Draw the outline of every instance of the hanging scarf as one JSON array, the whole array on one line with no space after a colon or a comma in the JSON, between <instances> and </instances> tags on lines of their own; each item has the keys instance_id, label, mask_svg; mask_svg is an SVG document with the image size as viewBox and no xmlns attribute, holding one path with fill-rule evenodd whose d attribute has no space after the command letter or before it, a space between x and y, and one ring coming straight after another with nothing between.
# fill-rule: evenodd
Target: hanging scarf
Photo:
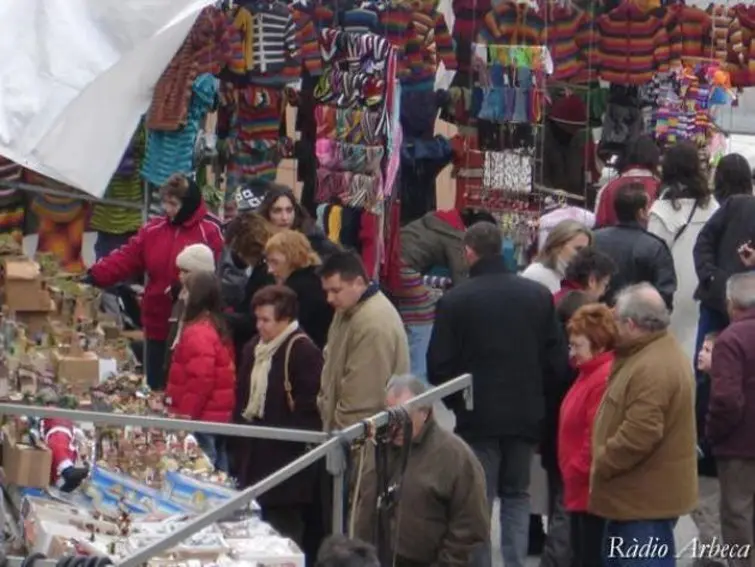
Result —
<instances>
[{"instance_id":1,"label":"hanging scarf","mask_svg":"<svg viewBox=\"0 0 755 567\"><path fill-rule=\"evenodd\" d=\"M255 347L255 359L250 378L250 392L247 406L242 415L246 419L250 421L255 418L263 419L268 385L268 380L273 358L279 347L294 333L299 329L298 321L292 321L280 335L268 343L264 343L260 340Z\"/></svg>"}]
</instances>

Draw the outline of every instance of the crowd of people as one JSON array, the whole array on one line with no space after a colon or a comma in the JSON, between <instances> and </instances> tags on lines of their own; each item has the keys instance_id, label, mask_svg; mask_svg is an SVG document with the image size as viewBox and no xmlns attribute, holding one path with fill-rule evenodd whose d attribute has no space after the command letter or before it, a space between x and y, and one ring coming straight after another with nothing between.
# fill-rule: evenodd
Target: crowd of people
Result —
<instances>
[{"instance_id":1,"label":"crowd of people","mask_svg":"<svg viewBox=\"0 0 755 567\"><path fill-rule=\"evenodd\" d=\"M675 560L674 528L679 517L691 513L704 545L697 564L750 565L755 489L755 350L747 347L755 337L755 200L749 163L736 153L722 158L710 182L695 147L681 143L661 153L650 138L635 139L619 176L600 191L596 207L597 229L566 219L550 230L533 262L519 275L504 262L501 230L487 212L437 210L403 227L400 289L384 289L369 278L359 256L328 241L288 188L270 184L223 226L207 212L194 181L178 175L162 188L165 215L146 224L128 244L93 265L84 280L102 288L141 274L148 278L143 300L147 382L162 392L173 415L194 420L337 431L467 372L473 375L473 405L470 410L459 393L446 400L456 419L455 433L440 426L430 405L410 411L408 429L398 429L380 463L369 443L353 454L348 521L352 534L374 544L378 504L390 512L390 553L396 567L492 565L491 518L494 500L500 499L501 551L506 567L524 567L529 552L531 466L537 452L548 476L548 529L541 560L542 567L586 567L635 563L671 565ZM311 565L330 526L331 483L323 465L315 465L259 497L264 519L303 547ZM304 453L302 444L197 434L197 441L216 467L248 487ZM455 284L439 298L423 285L421 276L439 266L450 270ZM338 540L352 565L378 562L370 545ZM377 481L381 476L392 481L397 501L386 504ZM631 545L648 540L654 545L637 555Z\"/></svg>"}]
</instances>

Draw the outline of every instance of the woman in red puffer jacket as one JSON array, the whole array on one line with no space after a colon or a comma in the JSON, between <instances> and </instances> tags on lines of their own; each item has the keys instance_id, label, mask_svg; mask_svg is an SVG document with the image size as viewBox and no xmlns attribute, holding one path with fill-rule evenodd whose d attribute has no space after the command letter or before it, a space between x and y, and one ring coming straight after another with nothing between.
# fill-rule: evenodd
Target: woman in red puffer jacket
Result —
<instances>
[{"instance_id":1,"label":"woman in red puffer jacket","mask_svg":"<svg viewBox=\"0 0 755 567\"><path fill-rule=\"evenodd\" d=\"M182 175L178 174L171 177L160 190L165 215L150 220L124 245L93 265L84 281L102 288L110 287L134 277L148 276L142 303L141 315L146 341L146 359L144 363L149 386L154 390L163 390L165 385L164 367L167 335L170 327L169 320L174 300L172 289L179 287L178 270L176 266L176 258L187 246L200 243L208 246L213 252L217 263L223 247L223 238L219 220L211 215L203 201L200 189L194 181Z\"/></svg>"},{"instance_id":2,"label":"woman in red puffer jacket","mask_svg":"<svg viewBox=\"0 0 755 567\"><path fill-rule=\"evenodd\" d=\"M577 378L562 402L560 413L558 443L558 458L564 484L564 507L570 515L571 544L573 556L573 564L588 567L602 567L601 547L604 528L604 520L588 512L589 485L592 456L591 447L593 423L604 394L614 358L613 350L617 339L617 329L611 310L603 304L589 304L578 309L567 323L570 345L570 355L579 372Z\"/></svg>"},{"instance_id":3,"label":"woman in red puffer jacket","mask_svg":"<svg viewBox=\"0 0 755 567\"><path fill-rule=\"evenodd\" d=\"M219 281L213 273L199 272L189 276L186 286L188 296L183 320L178 330L177 343L173 353L166 392L166 406L179 417L193 420L230 423L235 406L235 359L232 343L225 327L221 312L221 297ZM197 443L218 470L228 471L228 458L224 437L196 432Z\"/></svg>"}]
</instances>

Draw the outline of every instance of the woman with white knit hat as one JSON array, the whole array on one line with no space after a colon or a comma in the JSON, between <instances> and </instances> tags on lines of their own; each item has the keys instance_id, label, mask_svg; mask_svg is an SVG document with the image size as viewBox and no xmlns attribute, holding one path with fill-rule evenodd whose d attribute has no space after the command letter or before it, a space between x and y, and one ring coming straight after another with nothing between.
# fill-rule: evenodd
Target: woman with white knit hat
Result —
<instances>
[{"instance_id":1,"label":"woman with white knit hat","mask_svg":"<svg viewBox=\"0 0 755 567\"><path fill-rule=\"evenodd\" d=\"M213 251L204 244L192 244L184 248L178 255L176 259L176 265L179 271L179 277L182 287L174 303L169 322L169 330L166 345L165 376L169 376L170 364L174 348L180 338L181 324L186 302L186 283L187 277L194 273L205 272L215 273L215 263ZM165 293L173 293L169 288Z\"/></svg>"}]
</instances>

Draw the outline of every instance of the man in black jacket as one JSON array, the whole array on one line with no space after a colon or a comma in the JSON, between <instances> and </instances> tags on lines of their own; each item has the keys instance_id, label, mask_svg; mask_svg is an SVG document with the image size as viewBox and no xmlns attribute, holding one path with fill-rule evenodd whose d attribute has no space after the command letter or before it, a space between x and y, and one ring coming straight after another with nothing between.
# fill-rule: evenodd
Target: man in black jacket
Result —
<instances>
[{"instance_id":1,"label":"man in black jacket","mask_svg":"<svg viewBox=\"0 0 755 567\"><path fill-rule=\"evenodd\" d=\"M456 414L457 432L474 450L484 468L490 507L497 496L501 498L501 543L504 562L508 567L525 567L529 521L529 501L530 467L544 417L544 390L558 386L560 381L568 379L568 352L556 316L552 296L544 286L507 272L501 252L502 244L500 230L493 223L481 222L469 227L464 236L465 255L470 266L470 279L446 293L437 304L435 321L427 357L428 379L435 386L466 372L473 374L474 410L466 411L459 397L450 399L450 406ZM473 562L476 567L489 567L491 563L490 546L478 552Z\"/></svg>"},{"instance_id":2,"label":"man in black jacket","mask_svg":"<svg viewBox=\"0 0 755 567\"><path fill-rule=\"evenodd\" d=\"M617 189L614 204L618 225L597 230L594 234L594 244L595 248L611 257L617 265L617 271L613 277L606 296L611 304L616 293L621 289L630 285L646 282L654 286L664 300L668 308L672 309L673 297L677 287L677 282L672 255L665 241L649 232L646 228L649 209L649 198L642 184L629 183Z\"/></svg>"}]
</instances>

